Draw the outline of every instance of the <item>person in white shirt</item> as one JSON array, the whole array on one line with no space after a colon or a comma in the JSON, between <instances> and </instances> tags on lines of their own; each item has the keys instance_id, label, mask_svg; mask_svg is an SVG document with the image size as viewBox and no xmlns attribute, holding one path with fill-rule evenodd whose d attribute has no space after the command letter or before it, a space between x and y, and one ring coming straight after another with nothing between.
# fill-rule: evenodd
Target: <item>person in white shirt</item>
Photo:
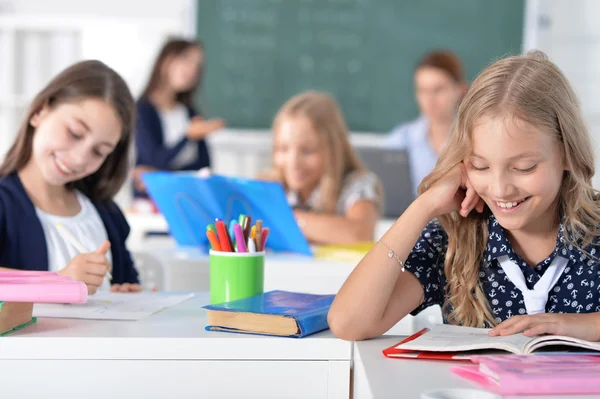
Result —
<instances>
[{"instance_id":1,"label":"person in white shirt","mask_svg":"<svg viewBox=\"0 0 600 399\"><path fill-rule=\"evenodd\" d=\"M414 76L416 97L420 112L420 116L415 120L396 126L389 135L386 144L387 148L407 150L409 157L413 193L416 197L418 187L423 178L434 168L439 153L448 139L456 114L460 102L466 91L467 87L461 62L456 56L447 51L436 51L428 54L420 61L415 70Z\"/></svg>"}]
</instances>

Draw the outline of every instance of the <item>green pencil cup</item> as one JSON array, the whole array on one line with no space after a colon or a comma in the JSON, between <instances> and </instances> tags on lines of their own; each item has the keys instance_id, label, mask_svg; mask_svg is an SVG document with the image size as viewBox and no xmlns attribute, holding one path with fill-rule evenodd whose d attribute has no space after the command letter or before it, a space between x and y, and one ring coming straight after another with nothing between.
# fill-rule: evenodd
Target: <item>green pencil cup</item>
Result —
<instances>
[{"instance_id":1,"label":"green pencil cup","mask_svg":"<svg viewBox=\"0 0 600 399\"><path fill-rule=\"evenodd\" d=\"M265 252L247 253L223 252L211 250L209 254L210 272L210 304L216 304L245 298L264 293L264 262Z\"/></svg>"}]
</instances>

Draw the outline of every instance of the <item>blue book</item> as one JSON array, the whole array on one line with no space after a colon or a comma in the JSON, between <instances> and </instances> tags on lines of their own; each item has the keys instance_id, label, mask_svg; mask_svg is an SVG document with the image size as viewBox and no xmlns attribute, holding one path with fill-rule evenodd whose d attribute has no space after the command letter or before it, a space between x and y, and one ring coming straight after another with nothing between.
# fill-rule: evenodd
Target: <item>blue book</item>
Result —
<instances>
[{"instance_id":1,"label":"blue book","mask_svg":"<svg viewBox=\"0 0 600 399\"><path fill-rule=\"evenodd\" d=\"M328 329L327 314L335 295L320 295L297 293L285 291L271 291L266 293L247 298L214 305L204 306L208 319L206 330L292 337L302 337Z\"/></svg>"},{"instance_id":2,"label":"blue book","mask_svg":"<svg viewBox=\"0 0 600 399\"><path fill-rule=\"evenodd\" d=\"M215 175L208 177L200 177L190 172L155 172L143 174L143 179L149 194L169 224L170 232L179 245L188 246L197 246L208 249L208 240L206 234L206 226L213 223L216 218L221 218L227 223L241 214L250 215L254 221L261 219L264 227L268 227L270 231L267 247L273 251L298 253L311 256L312 254L309 244L297 223L292 209L289 205L282 185L277 182L268 182L249 179Z\"/></svg>"}]
</instances>

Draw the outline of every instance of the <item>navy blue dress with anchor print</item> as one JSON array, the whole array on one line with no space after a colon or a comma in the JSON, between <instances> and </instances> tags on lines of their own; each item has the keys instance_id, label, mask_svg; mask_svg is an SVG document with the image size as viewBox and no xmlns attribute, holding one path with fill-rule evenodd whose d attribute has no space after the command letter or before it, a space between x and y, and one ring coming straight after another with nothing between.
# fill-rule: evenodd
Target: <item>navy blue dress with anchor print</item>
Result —
<instances>
[{"instance_id":1,"label":"navy blue dress with anchor print","mask_svg":"<svg viewBox=\"0 0 600 399\"><path fill-rule=\"evenodd\" d=\"M514 315L528 314L523 293L509 278L501 265L501 259L508 259L521 270L525 290L534 288L557 257L564 257L566 265L548 287L548 293L543 300L540 310L550 313L587 313L600 311L600 269L597 250L598 240L585 249L593 258L567 243L564 237L564 228L560 226L555 248L549 256L534 267L530 266L514 252L502 228L491 213L488 220L489 239L479 270L479 277L493 314L498 323ZM429 306L442 304L448 297L446 289L447 280L444 271L444 261L448 243L447 234L436 219L428 224L405 262L405 268L418 278L424 288L424 302L410 314L415 315ZM446 324L448 313L451 309L451 303L443 317Z\"/></svg>"}]
</instances>

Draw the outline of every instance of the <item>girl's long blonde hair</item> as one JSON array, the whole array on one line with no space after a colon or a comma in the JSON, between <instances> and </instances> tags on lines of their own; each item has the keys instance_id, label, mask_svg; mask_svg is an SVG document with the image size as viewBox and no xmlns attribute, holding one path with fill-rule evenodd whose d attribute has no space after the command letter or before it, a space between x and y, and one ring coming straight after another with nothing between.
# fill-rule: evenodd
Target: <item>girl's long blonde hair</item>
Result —
<instances>
[{"instance_id":1,"label":"girl's long blonde hair","mask_svg":"<svg viewBox=\"0 0 600 399\"><path fill-rule=\"evenodd\" d=\"M337 201L341 191L344 179L351 171L366 171L365 167L353 149L349 140L349 133L341 111L336 101L328 94L315 91L307 91L291 97L279 110L274 118L273 127L274 142L280 124L287 118L305 117L319 136L324 147L325 157L325 170L320 182L320 202L318 210L327 213L335 213ZM272 176L281 181L287 191L287 187L280 170L275 170ZM275 147L272 154L275 155Z\"/></svg>"},{"instance_id":2,"label":"girl's long blonde hair","mask_svg":"<svg viewBox=\"0 0 600 399\"><path fill-rule=\"evenodd\" d=\"M469 155L472 149L471 135L474 127L482 118L497 117L510 117L523 121L551 134L563 146L566 169L558 196L559 209L568 243L584 250L599 234L600 208L591 182L595 168L591 139L584 122L576 95L564 75L542 52L535 51L523 56L514 56L499 60L483 71L472 84L459 108L457 119L448 143L440 154L436 167L423 181L418 190L422 193ZM483 214L472 212L466 219L455 213L439 217L441 225L447 233L449 241L445 264L448 297L444 306L449 315L448 319L450 323L478 327L496 324L479 281L479 267L488 240L487 219L490 211L486 208Z\"/></svg>"}]
</instances>

